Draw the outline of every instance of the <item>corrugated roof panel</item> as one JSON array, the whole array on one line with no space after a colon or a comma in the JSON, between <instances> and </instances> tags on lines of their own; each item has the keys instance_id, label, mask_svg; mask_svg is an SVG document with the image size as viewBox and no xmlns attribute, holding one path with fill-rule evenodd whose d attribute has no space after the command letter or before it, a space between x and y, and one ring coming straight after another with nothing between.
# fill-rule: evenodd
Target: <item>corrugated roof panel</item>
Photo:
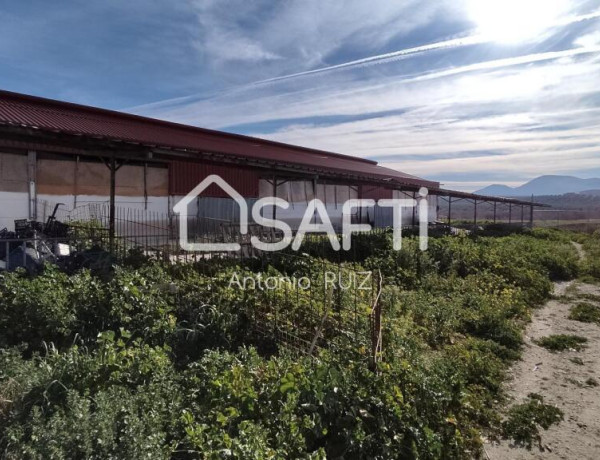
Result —
<instances>
[{"instance_id":1,"label":"corrugated roof panel","mask_svg":"<svg viewBox=\"0 0 600 460\"><path fill-rule=\"evenodd\" d=\"M374 161L255 138L210 130L101 109L3 91L0 91L0 123L38 128L42 130L58 131L70 134L91 136L138 143L172 149L183 149L221 154L279 163L328 172L396 182L418 186L422 185L435 188L440 185L436 182L428 181L402 172L379 166Z\"/></svg>"}]
</instances>

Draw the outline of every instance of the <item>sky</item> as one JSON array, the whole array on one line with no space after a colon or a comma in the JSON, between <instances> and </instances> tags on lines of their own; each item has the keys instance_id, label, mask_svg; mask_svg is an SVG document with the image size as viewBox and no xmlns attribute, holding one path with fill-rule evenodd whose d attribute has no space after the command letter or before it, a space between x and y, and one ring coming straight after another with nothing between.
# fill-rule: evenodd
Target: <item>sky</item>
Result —
<instances>
[{"instance_id":1,"label":"sky","mask_svg":"<svg viewBox=\"0 0 600 460\"><path fill-rule=\"evenodd\" d=\"M196 0L190 1L142 0L89 2L84 0L4 2L0 1L0 85L2 89L102 107L373 159L388 167L442 182L446 187L471 191L493 183L518 185L542 174L566 174L585 178L600 177L600 0Z\"/></svg>"}]
</instances>

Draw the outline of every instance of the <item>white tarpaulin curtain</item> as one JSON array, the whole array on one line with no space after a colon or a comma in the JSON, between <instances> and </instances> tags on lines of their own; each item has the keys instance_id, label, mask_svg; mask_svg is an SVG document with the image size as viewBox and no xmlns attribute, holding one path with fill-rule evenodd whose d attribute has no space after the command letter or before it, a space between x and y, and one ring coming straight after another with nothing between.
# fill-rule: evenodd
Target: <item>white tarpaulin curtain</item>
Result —
<instances>
[{"instance_id":1,"label":"white tarpaulin curtain","mask_svg":"<svg viewBox=\"0 0 600 460\"><path fill-rule=\"evenodd\" d=\"M289 181L277 180L277 197L285 200L291 203L306 203L314 198L313 185L313 181ZM349 199L354 198L358 198L358 188L353 186L334 184L317 183L317 189L316 198L320 200L327 205L341 205ZM259 198L273 196L273 184L271 180L265 179L261 179L259 183Z\"/></svg>"}]
</instances>

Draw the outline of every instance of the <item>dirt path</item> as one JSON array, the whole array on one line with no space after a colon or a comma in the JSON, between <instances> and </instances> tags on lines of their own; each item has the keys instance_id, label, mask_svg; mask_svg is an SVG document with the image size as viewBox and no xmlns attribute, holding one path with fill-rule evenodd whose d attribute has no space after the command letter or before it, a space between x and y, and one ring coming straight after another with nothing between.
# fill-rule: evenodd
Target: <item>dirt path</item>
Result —
<instances>
[{"instance_id":1,"label":"dirt path","mask_svg":"<svg viewBox=\"0 0 600 460\"><path fill-rule=\"evenodd\" d=\"M573 241L570 243L572 243L576 250L580 259L583 259L585 256L585 252L584 252L582 244Z\"/></svg>"},{"instance_id":2,"label":"dirt path","mask_svg":"<svg viewBox=\"0 0 600 460\"><path fill-rule=\"evenodd\" d=\"M541 430L543 451L535 447L530 451L512 446L507 440L498 445L486 444L486 452L491 460L520 459L600 459L600 386L593 386L585 382L591 377L600 382L600 326L567 319L571 305L583 300L579 296L586 293L600 296L600 286L569 282L556 284L555 289L555 298L534 313L532 320L527 329L522 359L511 370L511 378L507 390L515 403L523 403L530 392L541 394L547 403L554 404L564 412L564 421L546 431ZM575 334L588 338L587 348L580 352L572 351L553 353L535 344L532 340L554 334ZM584 364L573 363L572 358L580 358Z\"/></svg>"}]
</instances>

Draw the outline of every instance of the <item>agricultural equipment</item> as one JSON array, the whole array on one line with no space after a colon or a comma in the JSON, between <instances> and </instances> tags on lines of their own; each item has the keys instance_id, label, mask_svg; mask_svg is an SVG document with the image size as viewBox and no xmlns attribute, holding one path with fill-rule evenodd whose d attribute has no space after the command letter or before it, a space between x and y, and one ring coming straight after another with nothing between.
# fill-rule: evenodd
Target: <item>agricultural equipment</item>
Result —
<instances>
[{"instance_id":1,"label":"agricultural equipment","mask_svg":"<svg viewBox=\"0 0 600 460\"><path fill-rule=\"evenodd\" d=\"M71 247L66 243L69 232L69 227L56 219L57 210L62 203L56 205L52 214L45 223L23 219L14 221L15 231L11 232L6 229L0 230L0 270L13 270L19 267L23 267L29 272L35 272L40 268L44 261L51 261L55 262L64 257L69 256Z\"/></svg>"}]
</instances>

